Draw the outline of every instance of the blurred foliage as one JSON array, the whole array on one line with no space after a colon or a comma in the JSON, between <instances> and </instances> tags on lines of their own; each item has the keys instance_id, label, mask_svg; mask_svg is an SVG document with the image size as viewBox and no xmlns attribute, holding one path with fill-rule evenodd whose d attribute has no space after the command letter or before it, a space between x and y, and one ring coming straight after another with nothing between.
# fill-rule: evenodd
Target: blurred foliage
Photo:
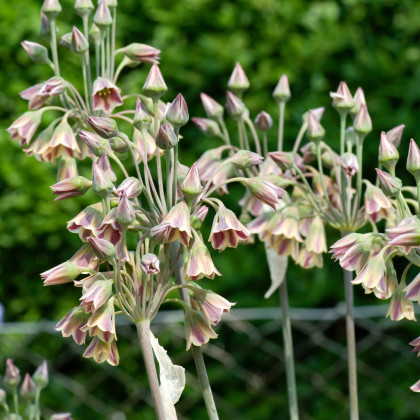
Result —
<instances>
[{"instance_id":1,"label":"blurred foliage","mask_svg":"<svg viewBox=\"0 0 420 420\"><path fill-rule=\"evenodd\" d=\"M117 34L119 47L132 42L148 43L162 50L161 69L170 89L163 99L170 101L179 91L186 97L191 116L205 116L198 95L203 91L223 103L227 81L236 61L242 64L251 82L251 88L244 98L253 117L263 108L274 116L278 113L270 94L282 73L288 74L293 97L286 109L286 147L291 145L299 127L302 113L311 107L327 106L323 124L327 130L327 141L337 146L338 118L330 106L329 91L335 90L341 80L345 80L353 92L359 85L364 88L374 129L365 142L367 173L373 176L380 133L402 123L406 124L401 150L400 174L404 170L408 139L417 136L420 126L417 111L420 99L420 43L420 3L414 0L343 0L339 1L271 0L236 0L232 1L198 0L120 0ZM40 0L15 0L0 7L0 55L2 62L0 77L0 221L0 300L5 304L7 321L55 319L65 314L77 301L80 292L68 284L57 288L43 288L38 274L69 258L79 247L79 239L65 230L65 223L89 202L89 196L55 204L49 188L55 181L55 167L26 157L4 130L26 109L26 103L17 96L20 91L50 77L49 67L32 64L19 44L25 39L43 43L38 34ZM269 284L263 248L260 243L213 256L224 277L216 281L203 281L203 285L220 292L239 307L278 305L277 295L265 301L263 295ZM326 261L326 269L309 271L291 267L288 272L290 299L292 306L331 306L343 299L340 268ZM184 127L180 157L185 164L191 164L202 152L219 143L204 138L193 125ZM120 82L123 92L140 92L148 70L147 66L134 70L124 70ZM63 76L80 86L79 61L71 53L60 46ZM63 12L58 18L59 36L70 31L72 25L81 25L73 10L74 1L62 0ZM356 288L356 304L372 304L375 300ZM230 196L233 208L244 191L232 188ZM275 128L271 140L274 146ZM336 239L332 232L331 243Z\"/></svg>"}]
</instances>

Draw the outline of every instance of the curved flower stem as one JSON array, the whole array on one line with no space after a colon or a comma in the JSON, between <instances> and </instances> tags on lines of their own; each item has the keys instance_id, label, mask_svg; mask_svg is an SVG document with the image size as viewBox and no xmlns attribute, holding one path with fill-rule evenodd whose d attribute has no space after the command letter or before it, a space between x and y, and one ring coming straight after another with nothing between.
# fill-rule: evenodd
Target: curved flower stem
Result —
<instances>
[{"instance_id":1,"label":"curved flower stem","mask_svg":"<svg viewBox=\"0 0 420 420\"><path fill-rule=\"evenodd\" d=\"M289 313L289 306L287 284L286 278L284 279L279 288L280 299L282 314L282 328L284 344L284 352L286 372L288 396L290 420L298 420L299 418L296 385L295 369L294 360L293 343L290 318Z\"/></svg>"},{"instance_id":2,"label":"curved flower stem","mask_svg":"<svg viewBox=\"0 0 420 420\"><path fill-rule=\"evenodd\" d=\"M221 116L218 120L218 122L220 126L222 129L223 137L224 142L225 140L226 145L230 146L231 144L230 136L228 131L224 120Z\"/></svg>"},{"instance_id":3,"label":"curved flower stem","mask_svg":"<svg viewBox=\"0 0 420 420\"><path fill-rule=\"evenodd\" d=\"M301 127L299 131L293 147L292 153L294 154L297 153L298 150L303 137L307 129L308 125L306 122L304 122Z\"/></svg>"},{"instance_id":4,"label":"curved flower stem","mask_svg":"<svg viewBox=\"0 0 420 420\"><path fill-rule=\"evenodd\" d=\"M160 391L156 368L154 357L150 341L150 321L144 320L137 323L136 324L139 339L142 351L150 388L151 390L155 409L158 420L165 420L166 418L164 408Z\"/></svg>"},{"instance_id":5,"label":"curved flower stem","mask_svg":"<svg viewBox=\"0 0 420 420\"><path fill-rule=\"evenodd\" d=\"M254 140L256 149L256 152L260 155L262 154L261 145L258 135L256 131L253 123L251 119L250 119L248 115L244 120L245 122L248 126L250 130Z\"/></svg>"},{"instance_id":6,"label":"curved flower stem","mask_svg":"<svg viewBox=\"0 0 420 420\"><path fill-rule=\"evenodd\" d=\"M350 420L359 420L358 400L357 377L356 341L355 336L355 329L353 313L353 286L351 282L353 278L353 275L351 271L343 270L346 307L346 325L347 347L348 368L349 382L349 394L350 416ZM349 232L343 232L341 237L343 237Z\"/></svg>"},{"instance_id":7,"label":"curved flower stem","mask_svg":"<svg viewBox=\"0 0 420 420\"><path fill-rule=\"evenodd\" d=\"M157 173L158 181L158 185L160 200L163 206L165 212L167 212L163 183L160 151L157 147L156 156ZM157 137L159 128L158 105L159 107L158 99L153 99L153 114L154 128L154 132L155 142Z\"/></svg>"},{"instance_id":8,"label":"curved flower stem","mask_svg":"<svg viewBox=\"0 0 420 420\"><path fill-rule=\"evenodd\" d=\"M201 348L193 345L191 347L193 356L195 363L198 376L203 397L206 407L209 419L210 420L217 420L219 419L210 384L206 369L204 360ZM183 269L182 259L179 258L176 263L174 272L177 284L181 286L185 284ZM171 243L171 258L174 262L178 253L180 245L178 241ZM181 297L184 302L190 306L190 297L187 290L180 288L179 291Z\"/></svg>"}]
</instances>

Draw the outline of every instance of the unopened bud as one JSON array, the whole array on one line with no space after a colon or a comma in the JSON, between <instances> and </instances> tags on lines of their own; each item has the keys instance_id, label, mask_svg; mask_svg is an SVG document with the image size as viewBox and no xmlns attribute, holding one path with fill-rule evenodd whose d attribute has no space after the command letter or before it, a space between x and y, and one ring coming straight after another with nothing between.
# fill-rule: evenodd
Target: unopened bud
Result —
<instances>
[{"instance_id":1,"label":"unopened bud","mask_svg":"<svg viewBox=\"0 0 420 420\"><path fill-rule=\"evenodd\" d=\"M103 138L97 134L89 131L82 130L79 134L80 138L86 143L88 147L94 155L98 156L98 157L104 153L109 154L112 152L111 145L110 147L109 141Z\"/></svg>"},{"instance_id":2,"label":"unopened bud","mask_svg":"<svg viewBox=\"0 0 420 420\"><path fill-rule=\"evenodd\" d=\"M131 60L137 62L141 62L158 63L159 57L161 51L151 46L145 44L137 43L133 43L119 50L115 53L122 53Z\"/></svg>"},{"instance_id":3,"label":"unopened bud","mask_svg":"<svg viewBox=\"0 0 420 420\"><path fill-rule=\"evenodd\" d=\"M48 368L46 360L44 360L41 364L36 370L33 375L32 378L37 388L42 389L43 389L48 385L49 381L48 372Z\"/></svg>"},{"instance_id":4,"label":"unopened bud","mask_svg":"<svg viewBox=\"0 0 420 420\"><path fill-rule=\"evenodd\" d=\"M41 11L46 15L49 20L55 20L58 15L61 12L62 8L58 0L44 0L43 7L42 5Z\"/></svg>"},{"instance_id":5,"label":"unopened bud","mask_svg":"<svg viewBox=\"0 0 420 420\"><path fill-rule=\"evenodd\" d=\"M229 90L233 91L236 95L241 96L248 88L249 90L250 85L249 81L241 65L237 62L235 66L231 76L228 82L228 86Z\"/></svg>"},{"instance_id":6,"label":"unopened bud","mask_svg":"<svg viewBox=\"0 0 420 420\"><path fill-rule=\"evenodd\" d=\"M21 44L33 62L39 64L50 64L51 62L48 56L48 50L43 46L37 43L36 43L29 41L23 41Z\"/></svg>"},{"instance_id":7,"label":"unopened bud","mask_svg":"<svg viewBox=\"0 0 420 420\"><path fill-rule=\"evenodd\" d=\"M325 130L319 122L311 110L309 110L308 113L308 123L307 136L309 140L315 142L315 143L321 141L325 134Z\"/></svg>"},{"instance_id":8,"label":"unopened bud","mask_svg":"<svg viewBox=\"0 0 420 420\"><path fill-rule=\"evenodd\" d=\"M386 135L396 148L398 148L400 144L402 136L405 127L404 123L399 125L386 132Z\"/></svg>"},{"instance_id":9,"label":"unopened bud","mask_svg":"<svg viewBox=\"0 0 420 420\"><path fill-rule=\"evenodd\" d=\"M61 45L67 48L71 49L72 39L72 32L68 32L70 33L63 34L60 39L60 45Z\"/></svg>"},{"instance_id":10,"label":"unopened bud","mask_svg":"<svg viewBox=\"0 0 420 420\"><path fill-rule=\"evenodd\" d=\"M363 90L361 87L358 87L353 98L353 106L350 111L350 113L353 119L354 119L359 112L361 108L362 105L366 105L366 102Z\"/></svg>"},{"instance_id":11,"label":"unopened bud","mask_svg":"<svg viewBox=\"0 0 420 420\"><path fill-rule=\"evenodd\" d=\"M115 256L115 248L113 244L107 240L106 240L102 238L88 237L87 239L93 250L100 260L108 260Z\"/></svg>"},{"instance_id":12,"label":"unopened bud","mask_svg":"<svg viewBox=\"0 0 420 420\"><path fill-rule=\"evenodd\" d=\"M89 48L89 44L88 41L81 31L79 30L75 27L73 27L72 34L71 47L72 51L73 51L78 54L82 54L86 52Z\"/></svg>"},{"instance_id":13,"label":"unopened bud","mask_svg":"<svg viewBox=\"0 0 420 420\"><path fill-rule=\"evenodd\" d=\"M94 6L91 0L76 0L76 2L74 8L77 14L82 17L87 16L89 16L92 11L94 8Z\"/></svg>"},{"instance_id":14,"label":"unopened bud","mask_svg":"<svg viewBox=\"0 0 420 420\"><path fill-rule=\"evenodd\" d=\"M144 94L156 100L159 98L168 90L159 67L155 62L152 66L142 89Z\"/></svg>"},{"instance_id":15,"label":"unopened bud","mask_svg":"<svg viewBox=\"0 0 420 420\"><path fill-rule=\"evenodd\" d=\"M112 182L116 182L117 178L113 170L109 160L108 155L104 153L105 154L100 155L97 161L97 163L99 166L106 174Z\"/></svg>"},{"instance_id":16,"label":"unopened bud","mask_svg":"<svg viewBox=\"0 0 420 420\"><path fill-rule=\"evenodd\" d=\"M337 92L331 92L330 95L333 99L333 104L332 102L333 107L337 109L338 112L348 113L353 107L354 103L353 104L353 99L349 89L345 82L340 82Z\"/></svg>"},{"instance_id":17,"label":"unopened bud","mask_svg":"<svg viewBox=\"0 0 420 420\"><path fill-rule=\"evenodd\" d=\"M96 25L93 23L89 32L89 35L93 41L96 47L99 47L101 42L101 32L97 25Z\"/></svg>"},{"instance_id":18,"label":"unopened bud","mask_svg":"<svg viewBox=\"0 0 420 420\"><path fill-rule=\"evenodd\" d=\"M14 365L13 360L13 359L8 358L6 361L6 371L4 379L5 384L9 386L10 388L15 389L19 384L21 380L20 372L18 368Z\"/></svg>"},{"instance_id":19,"label":"unopened bud","mask_svg":"<svg viewBox=\"0 0 420 420\"><path fill-rule=\"evenodd\" d=\"M378 160L390 173L394 173L395 167L398 161L399 157L399 153L395 147L388 138L384 132L382 132L381 137L379 149Z\"/></svg>"},{"instance_id":20,"label":"unopened bud","mask_svg":"<svg viewBox=\"0 0 420 420\"><path fill-rule=\"evenodd\" d=\"M114 186L107 174L104 171L96 162L93 162L92 171L92 190L102 198L104 198L110 195L114 187Z\"/></svg>"},{"instance_id":21,"label":"unopened bud","mask_svg":"<svg viewBox=\"0 0 420 420\"><path fill-rule=\"evenodd\" d=\"M279 151L275 152L271 152L269 153L269 157L279 166L282 171L285 171L293 167L295 163L295 154L290 152L284 152Z\"/></svg>"},{"instance_id":22,"label":"unopened bud","mask_svg":"<svg viewBox=\"0 0 420 420\"><path fill-rule=\"evenodd\" d=\"M208 137L217 137L221 138L222 134L220 129L218 123L211 119L195 117L191 119L192 121L200 130L202 132Z\"/></svg>"},{"instance_id":23,"label":"unopened bud","mask_svg":"<svg viewBox=\"0 0 420 420\"><path fill-rule=\"evenodd\" d=\"M134 209L131 202L126 195L123 195L120 199L119 203L115 212L115 218L117 222L124 226L127 226L135 220L135 214Z\"/></svg>"},{"instance_id":24,"label":"unopened bud","mask_svg":"<svg viewBox=\"0 0 420 420\"><path fill-rule=\"evenodd\" d=\"M360 110L355 118L353 125L355 132L362 136L364 136L368 134L372 131L372 122L369 114L366 105L361 105Z\"/></svg>"},{"instance_id":25,"label":"unopened bud","mask_svg":"<svg viewBox=\"0 0 420 420\"><path fill-rule=\"evenodd\" d=\"M289 83L287 76L283 74L280 79L276 87L273 92L273 96L277 103L286 103L291 98L291 94L290 90Z\"/></svg>"},{"instance_id":26,"label":"unopened bud","mask_svg":"<svg viewBox=\"0 0 420 420\"><path fill-rule=\"evenodd\" d=\"M240 150L235 153L232 157L227 160L235 165L239 169L245 169L249 167L257 165L263 162L264 158L258 154L247 150Z\"/></svg>"},{"instance_id":27,"label":"unopened bud","mask_svg":"<svg viewBox=\"0 0 420 420\"><path fill-rule=\"evenodd\" d=\"M174 131L173 127L170 123L165 123L160 126L156 139L156 144L160 149L165 150L171 149L173 147L178 143L178 138Z\"/></svg>"},{"instance_id":28,"label":"unopened bud","mask_svg":"<svg viewBox=\"0 0 420 420\"><path fill-rule=\"evenodd\" d=\"M175 128L179 128L188 123L189 117L187 105L184 98L182 94L178 94L174 101L170 105L167 111L166 116L167 121L171 123Z\"/></svg>"},{"instance_id":29,"label":"unopened bud","mask_svg":"<svg viewBox=\"0 0 420 420\"><path fill-rule=\"evenodd\" d=\"M99 117L88 117L87 120L88 124L92 127L94 131L102 137L108 139L117 135L118 129L117 123L113 119L109 118Z\"/></svg>"},{"instance_id":30,"label":"unopened bud","mask_svg":"<svg viewBox=\"0 0 420 420\"><path fill-rule=\"evenodd\" d=\"M265 132L269 131L273 124L273 121L271 117L267 112L263 111L262 111L256 116L255 121L255 123L258 129L264 132Z\"/></svg>"},{"instance_id":31,"label":"unopened bud","mask_svg":"<svg viewBox=\"0 0 420 420\"><path fill-rule=\"evenodd\" d=\"M420 152L419 148L416 143L412 138L410 141L408 156L407 159L407 163L406 167L408 172L409 172L415 177L416 181L420 181Z\"/></svg>"},{"instance_id":32,"label":"unopened bud","mask_svg":"<svg viewBox=\"0 0 420 420\"><path fill-rule=\"evenodd\" d=\"M235 119L239 119L241 117L245 110L245 106L241 99L236 96L236 95L229 91L228 90L226 96L227 100L226 107L227 111L231 117Z\"/></svg>"},{"instance_id":33,"label":"unopened bud","mask_svg":"<svg viewBox=\"0 0 420 420\"><path fill-rule=\"evenodd\" d=\"M133 120L133 125L139 130L147 130L149 127L152 121L152 119L146 108L140 98L137 98L136 107L136 109Z\"/></svg>"},{"instance_id":34,"label":"unopened bud","mask_svg":"<svg viewBox=\"0 0 420 420\"><path fill-rule=\"evenodd\" d=\"M82 176L75 176L70 178L65 179L51 186L51 189L54 194L57 195L55 201L76 197L83 195L89 190L92 185L91 181Z\"/></svg>"},{"instance_id":35,"label":"unopened bud","mask_svg":"<svg viewBox=\"0 0 420 420\"><path fill-rule=\"evenodd\" d=\"M51 35L51 31L50 22L47 17L42 11L40 14L41 20L40 33L41 37L45 39L46 40L50 40Z\"/></svg>"},{"instance_id":36,"label":"unopened bud","mask_svg":"<svg viewBox=\"0 0 420 420\"><path fill-rule=\"evenodd\" d=\"M28 403L35 397L36 391L36 387L31 377L28 373L26 373L23 380L20 390L20 394L23 399Z\"/></svg>"},{"instance_id":37,"label":"unopened bud","mask_svg":"<svg viewBox=\"0 0 420 420\"><path fill-rule=\"evenodd\" d=\"M200 96L201 100L207 116L209 118L217 120L223 116L224 110L223 106L216 101L205 93L201 93Z\"/></svg>"},{"instance_id":38,"label":"unopened bud","mask_svg":"<svg viewBox=\"0 0 420 420\"><path fill-rule=\"evenodd\" d=\"M185 178L180 187L185 197L188 201L192 201L202 190L197 164L196 161L191 167L188 172Z\"/></svg>"},{"instance_id":39,"label":"unopened bud","mask_svg":"<svg viewBox=\"0 0 420 420\"><path fill-rule=\"evenodd\" d=\"M395 197L399 192L401 190L402 184L401 180L395 177L390 175L390 174L378 169L375 169L377 173L380 185L384 193L389 197Z\"/></svg>"},{"instance_id":40,"label":"unopened bud","mask_svg":"<svg viewBox=\"0 0 420 420\"><path fill-rule=\"evenodd\" d=\"M100 30L103 31L112 24L112 18L111 13L107 4L105 0L100 0L95 14L93 18L93 22L97 25Z\"/></svg>"}]
</instances>

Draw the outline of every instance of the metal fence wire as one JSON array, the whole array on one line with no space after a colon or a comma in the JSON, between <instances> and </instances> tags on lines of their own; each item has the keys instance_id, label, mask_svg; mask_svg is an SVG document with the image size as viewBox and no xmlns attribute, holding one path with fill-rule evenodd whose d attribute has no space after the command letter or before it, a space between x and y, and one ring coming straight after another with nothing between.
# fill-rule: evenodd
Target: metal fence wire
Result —
<instances>
[{"instance_id":1,"label":"metal fence wire","mask_svg":"<svg viewBox=\"0 0 420 420\"><path fill-rule=\"evenodd\" d=\"M83 349L54 332L55 322L46 321L37 323L5 323L0 331L0 361L3 372L6 357L12 357L23 372L32 372L43 359L49 360L50 384L42 396L43 409L46 419L54 411L72 411L74 419L146 420L155 419L135 329L125 323L119 325L120 366L116 368L104 364L100 365L81 357ZM280 308L232 309L217 328L220 337L203 347L209 374L221 419L288 419L287 396L283 358ZM408 342L416 337L416 324L404 321L398 323L385 319L386 306L355 307L357 341L360 418L364 420L413 420L419 418L420 403L417 395L409 390L409 386L420 378L420 363ZM295 309L291 311L300 415L302 420L340 420L348 418L344 305L340 304L332 309ZM186 353L182 313L177 311L161 311L152 324L152 331L167 350L173 362L186 368L187 386L177 405L179 419L207 419L190 351Z\"/></svg>"}]
</instances>

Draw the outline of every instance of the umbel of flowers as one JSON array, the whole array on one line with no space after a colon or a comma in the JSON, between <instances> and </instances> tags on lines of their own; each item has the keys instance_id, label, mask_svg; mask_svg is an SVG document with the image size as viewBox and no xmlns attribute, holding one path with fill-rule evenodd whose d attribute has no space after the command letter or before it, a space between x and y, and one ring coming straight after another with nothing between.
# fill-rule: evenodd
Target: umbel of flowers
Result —
<instances>
[{"instance_id":1,"label":"umbel of flowers","mask_svg":"<svg viewBox=\"0 0 420 420\"><path fill-rule=\"evenodd\" d=\"M164 302L177 302L184 309L187 349L192 349L210 418L218 418L199 346L218 336L213 328L233 304L221 296L198 285L197 281L204 277L212 279L221 274L214 264L207 243L220 252L250 238L250 232L220 200L212 196L215 191L225 188L226 179L208 179L200 175L199 163L187 167L179 163L180 130L189 120L187 105L181 94L168 104L160 100L168 89L157 63L160 51L147 45L136 43L115 51L116 2L101 0L95 12L91 1L76 1L75 10L82 17L83 27L61 37L61 43L80 57L84 90L83 95L69 82L60 76L60 64L57 51L56 19L62 8L57 0L45 0L42 9L42 35L49 40L52 60L45 46L26 41L22 44L34 62L48 64L55 73L51 79L23 91L21 96L28 101L29 110L9 127L11 137L20 142L25 152L41 161L58 163L58 182L51 187L58 200L77 197L92 189L96 200L67 223L67 229L80 237L81 247L65 262L41 274L45 285L73 284L81 290L80 303L69 311L56 327L66 337L72 336L79 345L87 345L84 355L100 363L119 364L115 316L124 315L136 325L158 418L171 418L177 398L168 402L164 392L160 392L151 344L156 354L157 345L150 331L150 323ZM234 166L239 175L234 179L246 186L252 195L274 205L284 193L282 189L249 171L263 159L248 151L230 147L231 156L219 166ZM124 66L153 63L140 92L124 96L117 85L119 76ZM214 212L210 238L204 238L200 230L208 215L209 209ZM92 161L91 176L87 178L79 175L77 161ZM40 132L44 112L57 113L57 118ZM126 105L132 95L137 97L135 110ZM115 70L113 57L123 57ZM120 130L117 120L130 128ZM122 163L121 154L129 155L128 160ZM182 299L172 297L177 289ZM242 170L252 175L251 180L244 176ZM89 53L95 51L93 60Z\"/></svg>"}]
</instances>

